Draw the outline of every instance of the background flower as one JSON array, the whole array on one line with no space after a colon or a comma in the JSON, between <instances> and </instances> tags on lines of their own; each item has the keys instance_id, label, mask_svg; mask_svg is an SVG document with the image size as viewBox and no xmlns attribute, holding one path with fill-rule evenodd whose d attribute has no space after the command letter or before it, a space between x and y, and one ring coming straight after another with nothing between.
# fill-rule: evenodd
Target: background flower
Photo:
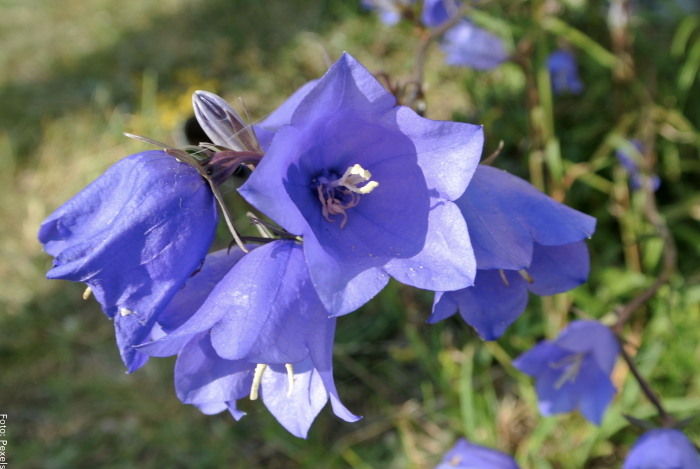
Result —
<instances>
[{"instance_id":1,"label":"background flower","mask_svg":"<svg viewBox=\"0 0 700 469\"><path fill-rule=\"evenodd\" d=\"M472 443L461 437L456 443L444 456L442 462L434 469L519 469L519 467L513 458L499 451Z\"/></svg>"},{"instance_id":2,"label":"background flower","mask_svg":"<svg viewBox=\"0 0 700 469\"><path fill-rule=\"evenodd\" d=\"M585 418L595 424L600 425L605 410L617 391L609 378L620 350L617 340L609 328L595 321L574 321L563 331L555 341L543 341L513 361L513 366L525 373L536 378L536 386L541 414L546 416L564 412L570 412L577 408Z\"/></svg>"},{"instance_id":3,"label":"background flower","mask_svg":"<svg viewBox=\"0 0 700 469\"><path fill-rule=\"evenodd\" d=\"M700 469L700 458L694 446L680 430L665 428L651 430L644 434L634 445L624 462L622 469Z\"/></svg>"}]
</instances>

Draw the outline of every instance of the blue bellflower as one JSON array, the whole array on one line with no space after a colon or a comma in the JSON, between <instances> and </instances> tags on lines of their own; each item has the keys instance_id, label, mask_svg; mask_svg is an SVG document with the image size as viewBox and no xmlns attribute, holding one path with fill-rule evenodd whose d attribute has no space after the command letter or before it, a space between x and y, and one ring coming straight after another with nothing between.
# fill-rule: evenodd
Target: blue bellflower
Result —
<instances>
[{"instance_id":1,"label":"blue bellflower","mask_svg":"<svg viewBox=\"0 0 700 469\"><path fill-rule=\"evenodd\" d=\"M496 450L468 442L465 438L461 438L456 443L445 455L442 462L434 469L519 469L519 467L514 459L510 456Z\"/></svg>"},{"instance_id":2,"label":"blue bellflower","mask_svg":"<svg viewBox=\"0 0 700 469\"><path fill-rule=\"evenodd\" d=\"M442 24L458 12L461 3L456 0L424 0L421 15L421 21L426 27L433 28Z\"/></svg>"},{"instance_id":3,"label":"blue bellflower","mask_svg":"<svg viewBox=\"0 0 700 469\"><path fill-rule=\"evenodd\" d=\"M644 152L644 147L641 141L633 139L628 142L632 147L618 149L615 153L620 163L630 176L630 187L634 190L638 190L642 188L645 177L640 170L638 161L641 159ZM660 179L658 175L652 173L651 177L652 187L655 192L660 186Z\"/></svg>"},{"instance_id":4,"label":"blue bellflower","mask_svg":"<svg viewBox=\"0 0 700 469\"><path fill-rule=\"evenodd\" d=\"M415 0L361 0L362 7L366 9L374 9L378 10L380 21L385 24L390 26L394 25L400 21L403 15L403 12L413 4Z\"/></svg>"},{"instance_id":5,"label":"blue bellflower","mask_svg":"<svg viewBox=\"0 0 700 469\"><path fill-rule=\"evenodd\" d=\"M577 63L575 57L571 52L560 49L550 54L547 60L548 68L550 73L552 88L553 92L558 95L567 92L574 94L580 94L584 91L584 86L579 77Z\"/></svg>"},{"instance_id":6,"label":"blue bellflower","mask_svg":"<svg viewBox=\"0 0 700 469\"><path fill-rule=\"evenodd\" d=\"M146 151L122 159L91 184L59 208L42 223L38 237L46 252L54 257L53 267L47 274L48 279L61 279L86 283L108 317L114 318L117 342L121 356L129 371L133 372L145 363L148 357L137 353L132 347L148 340L159 314L182 286L201 264L214 238L218 220L215 198L205 179L193 168L160 151Z\"/></svg>"},{"instance_id":7,"label":"blue bellflower","mask_svg":"<svg viewBox=\"0 0 700 469\"><path fill-rule=\"evenodd\" d=\"M480 70L489 70L497 67L502 63L509 59L509 55L505 48L503 41L495 34L478 27L468 20L464 19L460 21L446 32L441 41L441 47L446 55L445 61L448 65L468 67Z\"/></svg>"},{"instance_id":8,"label":"blue bellflower","mask_svg":"<svg viewBox=\"0 0 700 469\"><path fill-rule=\"evenodd\" d=\"M461 289L474 283L475 265L466 224L453 200L462 195L476 167L483 143L482 127L461 123L432 121L420 117L408 108L396 105L396 101L364 67L345 53L302 101L291 116L291 123L277 130L265 157L244 186L239 191L245 199L289 232L303 237L305 255L313 282L320 299L333 317L348 313L365 304L386 285L390 275L405 284L436 291Z\"/></svg>"},{"instance_id":9,"label":"blue bellflower","mask_svg":"<svg viewBox=\"0 0 700 469\"><path fill-rule=\"evenodd\" d=\"M201 272L192 279L200 283L184 287L161 317L166 336L137 348L141 352L153 356L179 355L175 367L175 384L178 397L185 403L197 406L206 414L228 409L237 420L244 414L236 408L236 401L250 395L251 399L261 396L265 405L285 428L297 437L305 438L315 417L330 399L335 414L349 422L360 419L345 408L339 399L332 376L332 351L336 320L329 317L313 287L302 248L296 242L279 240L255 249L241 259L239 254L226 255L222 252L209 255Z\"/></svg>"},{"instance_id":10,"label":"blue bellflower","mask_svg":"<svg viewBox=\"0 0 700 469\"><path fill-rule=\"evenodd\" d=\"M588 251L584 239L591 236L595 228L595 219L555 201L524 180L501 170L480 164L465 193L456 202L468 224L478 269L474 286L456 291L437 292L434 300L433 313L427 322L435 323L456 313L458 309L465 321L475 328L484 340L494 340L501 336L507 327L515 321L525 309L528 301L528 291L538 295L551 295L567 291L585 282L588 276L590 265Z\"/></svg>"},{"instance_id":11,"label":"blue bellflower","mask_svg":"<svg viewBox=\"0 0 700 469\"><path fill-rule=\"evenodd\" d=\"M584 417L596 425L600 425L605 409L615 395L616 390L610 378L619 350L618 342L609 328L595 321L574 321L553 341L543 341L513 361L513 366L523 372L536 378L536 388L538 396L540 412L546 416L558 413L571 412L577 407Z\"/></svg>"},{"instance_id":12,"label":"blue bellflower","mask_svg":"<svg viewBox=\"0 0 700 469\"><path fill-rule=\"evenodd\" d=\"M623 464L622 469L700 469L700 458L694 446L681 431L674 429L654 429L644 434L634 445Z\"/></svg>"}]
</instances>

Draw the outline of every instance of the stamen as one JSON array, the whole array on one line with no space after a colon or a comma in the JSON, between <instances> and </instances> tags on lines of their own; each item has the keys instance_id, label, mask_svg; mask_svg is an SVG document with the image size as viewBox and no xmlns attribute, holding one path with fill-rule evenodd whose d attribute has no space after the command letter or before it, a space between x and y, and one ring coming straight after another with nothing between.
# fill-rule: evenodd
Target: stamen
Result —
<instances>
[{"instance_id":1,"label":"stamen","mask_svg":"<svg viewBox=\"0 0 700 469\"><path fill-rule=\"evenodd\" d=\"M509 283L507 279L503 270L501 269L499 269L499 271L501 278L506 286L509 287Z\"/></svg>"},{"instance_id":2,"label":"stamen","mask_svg":"<svg viewBox=\"0 0 700 469\"><path fill-rule=\"evenodd\" d=\"M519 271L520 274L528 283L532 284L535 282L525 269L523 269Z\"/></svg>"},{"instance_id":3,"label":"stamen","mask_svg":"<svg viewBox=\"0 0 700 469\"><path fill-rule=\"evenodd\" d=\"M258 400L258 392L261 382L263 373L268 366L265 364L258 364L255 369L253 381L250 394L250 400Z\"/></svg>"},{"instance_id":4,"label":"stamen","mask_svg":"<svg viewBox=\"0 0 700 469\"><path fill-rule=\"evenodd\" d=\"M290 398L293 390L294 382L294 376L293 369L291 364L285 364L285 365L287 372L289 386L289 390L286 398Z\"/></svg>"},{"instance_id":5,"label":"stamen","mask_svg":"<svg viewBox=\"0 0 700 469\"><path fill-rule=\"evenodd\" d=\"M461 463L462 459L460 455L456 455L452 457L449 462L450 466L455 467L459 465Z\"/></svg>"},{"instance_id":6,"label":"stamen","mask_svg":"<svg viewBox=\"0 0 700 469\"><path fill-rule=\"evenodd\" d=\"M84 292L82 296L84 300L87 300L90 296L92 292L91 288L89 285Z\"/></svg>"},{"instance_id":7,"label":"stamen","mask_svg":"<svg viewBox=\"0 0 700 469\"><path fill-rule=\"evenodd\" d=\"M325 182L321 178L321 184L316 185L319 199L322 205L322 213L325 219L330 222L335 222L330 217L333 215L342 215L343 219L340 225L341 230L347 222L347 215L344 211L358 205L360 198L359 194L367 194L379 185L377 181L368 181L371 177L371 173L363 168L358 163L346 170L343 176L335 181ZM350 202L344 205L337 197L336 190L340 192L345 196L350 196ZM358 187L359 183L367 182L363 187ZM316 182L315 178L312 182Z\"/></svg>"},{"instance_id":8,"label":"stamen","mask_svg":"<svg viewBox=\"0 0 700 469\"><path fill-rule=\"evenodd\" d=\"M119 312L120 312L121 316L124 317L133 314L134 312L125 308L121 308Z\"/></svg>"},{"instance_id":9,"label":"stamen","mask_svg":"<svg viewBox=\"0 0 700 469\"><path fill-rule=\"evenodd\" d=\"M580 371L580 369L585 353L581 353L573 355L568 355L558 362L549 363L550 368L557 369L567 366L566 370L561 375L554 384L554 389L558 390L568 381L574 383L576 378Z\"/></svg>"}]
</instances>

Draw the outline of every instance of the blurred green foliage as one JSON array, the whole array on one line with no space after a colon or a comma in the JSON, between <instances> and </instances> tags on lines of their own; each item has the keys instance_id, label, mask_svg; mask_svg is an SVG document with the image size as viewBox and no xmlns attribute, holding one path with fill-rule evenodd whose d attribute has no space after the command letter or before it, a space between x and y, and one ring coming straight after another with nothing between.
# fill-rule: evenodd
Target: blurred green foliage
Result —
<instances>
[{"instance_id":1,"label":"blurred green foliage","mask_svg":"<svg viewBox=\"0 0 700 469\"><path fill-rule=\"evenodd\" d=\"M438 47L432 47L426 65L428 117L484 124L487 154L505 142L495 165L529 179L554 196L598 219L597 233L590 241L592 266L590 283L553 298L532 297L526 312L497 343L485 343L458 317L428 327L432 295L393 283L364 308L339 320L335 356L336 385L347 407L366 418L355 424L343 423L324 408L305 442L289 435L259 402L239 402L249 415L238 423L226 414L208 417L176 400L172 383L172 359L153 360L134 375L125 375L114 342L112 326L94 301L82 301L80 285L43 280L51 262L35 239L39 224L52 211L123 156L146 148L120 135L127 131L178 144L193 89L208 89L232 99L242 96L256 118L263 118L300 85L326 71L320 45L335 59L346 49L369 68L406 81L413 65L414 28L406 23L388 29L353 1L249 0L128 0L119 4L103 0L5 1L0 26L0 135L1 191L0 263L0 413L7 413L10 461L23 468L135 467L432 468L459 435L514 454L524 468L617 468L639 433L622 415L654 419L654 410L621 362L612 376L620 391L599 429L575 414L543 419L538 413L532 380L511 368L510 360L542 338L551 337L579 313L610 322L612 310L652 283L660 270L661 242L643 215L643 194L629 191L628 179L613 155L632 136L651 143L662 184L656 199L679 247L678 270L668 285L633 318L625 336L639 348L635 361L659 392L667 409L681 418L697 414L700 407L700 192L700 79L700 19L682 13L673 1L660 1L635 11L625 46L617 50L605 20L606 1L488 1L473 20L506 37L520 65L510 62L491 72L445 68ZM581 96L552 96L543 69L547 52L564 45L576 51L586 92ZM246 208L234 192L235 180L226 194L241 227L246 225ZM686 434L700 444L700 423L691 422ZM527 102L531 91L539 92L538 103ZM629 57L635 65L631 72L623 65ZM217 244L228 242L222 228ZM526 39L536 47L520 49Z\"/></svg>"}]
</instances>

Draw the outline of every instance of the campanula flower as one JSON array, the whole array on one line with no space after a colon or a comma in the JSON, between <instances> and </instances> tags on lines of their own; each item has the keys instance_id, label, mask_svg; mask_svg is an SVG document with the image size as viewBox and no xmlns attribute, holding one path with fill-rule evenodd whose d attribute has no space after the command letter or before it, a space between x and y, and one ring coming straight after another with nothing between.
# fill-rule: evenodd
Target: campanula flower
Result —
<instances>
[{"instance_id":1,"label":"campanula flower","mask_svg":"<svg viewBox=\"0 0 700 469\"><path fill-rule=\"evenodd\" d=\"M513 361L513 366L526 374L535 377L540 411L545 416L565 412L571 412L577 407L584 417L596 425L600 425L604 411L614 396L616 391L610 378L619 350L618 342L609 328L595 321L573 321L554 341L545 340Z\"/></svg>"},{"instance_id":2,"label":"campanula flower","mask_svg":"<svg viewBox=\"0 0 700 469\"><path fill-rule=\"evenodd\" d=\"M620 163L630 175L630 187L634 190L638 190L642 188L645 177L640 170L639 161L643 158L644 148L642 142L636 139L629 140L630 147L624 148L619 148L615 153ZM658 175L652 173L651 177L652 187L655 192L660 186L660 179Z\"/></svg>"},{"instance_id":3,"label":"campanula flower","mask_svg":"<svg viewBox=\"0 0 700 469\"><path fill-rule=\"evenodd\" d=\"M210 255L201 271L193 278L200 283L185 287L173 300L173 304L163 315L163 330L172 332L155 341L138 347L139 351L152 356L166 356L179 354L175 369L175 384L178 397L186 404L192 404L209 413L228 409L237 420L243 415L235 406L235 401L250 395L251 399L261 396L264 403L283 426L296 436L304 438L316 415L330 398L335 414L349 422L358 420L340 402L332 376L332 350L336 319L329 317L312 284L302 247L295 242L278 240L255 249L241 259L231 258L222 252ZM233 264L228 273L220 275Z\"/></svg>"},{"instance_id":4,"label":"campanula flower","mask_svg":"<svg viewBox=\"0 0 700 469\"><path fill-rule=\"evenodd\" d=\"M277 131L265 157L240 191L245 199L289 232L303 237L304 252L312 280L320 299L332 316L349 313L364 304L383 288L391 276L406 284L435 291L460 289L472 284L475 267L466 224L453 200L462 195L476 167L483 143L482 127L461 123L434 121L422 118L408 108L396 105L396 101L367 70L345 53L296 108L290 123Z\"/></svg>"},{"instance_id":5,"label":"campanula flower","mask_svg":"<svg viewBox=\"0 0 700 469\"><path fill-rule=\"evenodd\" d=\"M663 428L651 430L644 434L634 445L623 464L622 469L700 469L700 459L694 446L682 432L676 429Z\"/></svg>"},{"instance_id":6,"label":"campanula flower","mask_svg":"<svg viewBox=\"0 0 700 469\"><path fill-rule=\"evenodd\" d=\"M435 297L433 312L427 322L434 323L453 315L458 309L465 321L475 328L484 340L494 340L501 336L507 327L515 321L525 309L528 301L528 291L538 295L552 295L570 290L587 281L590 265L588 251L584 239L590 237L595 229L595 219L555 201L524 180L501 170L480 164L465 193L456 202L468 224L478 268L474 286L456 291L438 292Z\"/></svg>"},{"instance_id":7,"label":"campanula flower","mask_svg":"<svg viewBox=\"0 0 700 469\"><path fill-rule=\"evenodd\" d=\"M555 94L561 94L567 91L573 94L580 94L584 91L584 86L579 77L577 63L574 55L568 51L560 49L550 54L547 60L548 67L551 79L552 89Z\"/></svg>"},{"instance_id":8,"label":"campanula flower","mask_svg":"<svg viewBox=\"0 0 700 469\"><path fill-rule=\"evenodd\" d=\"M194 92L192 97L193 107L197 121L210 139L215 144L237 152L254 152L261 153L261 149L254 132L250 125L246 124L242 117L223 99L212 93L200 90Z\"/></svg>"},{"instance_id":9,"label":"campanula flower","mask_svg":"<svg viewBox=\"0 0 700 469\"><path fill-rule=\"evenodd\" d=\"M510 456L496 450L468 442L465 438L460 438L456 443L445 455L442 462L434 469L519 469L519 467L514 459Z\"/></svg>"},{"instance_id":10,"label":"campanula flower","mask_svg":"<svg viewBox=\"0 0 700 469\"><path fill-rule=\"evenodd\" d=\"M424 25L430 28L437 27L454 15L458 13L460 3L456 0L424 0L421 15L421 20Z\"/></svg>"},{"instance_id":11,"label":"campanula flower","mask_svg":"<svg viewBox=\"0 0 700 469\"><path fill-rule=\"evenodd\" d=\"M503 42L498 36L474 25L471 21L465 19L460 21L446 32L441 41L441 48L446 54L445 60L448 65L469 67L480 70L489 70L497 67L509 58Z\"/></svg>"},{"instance_id":12,"label":"campanula flower","mask_svg":"<svg viewBox=\"0 0 700 469\"><path fill-rule=\"evenodd\" d=\"M197 170L160 151L146 151L122 159L91 184L59 208L42 223L38 237L46 252L54 257L53 266L46 277L86 283L107 316L114 319L118 348L130 373L144 364L148 357L137 353L132 346L147 341L158 315L203 261L214 237L218 221L216 202L210 187Z\"/></svg>"},{"instance_id":13,"label":"campanula flower","mask_svg":"<svg viewBox=\"0 0 700 469\"><path fill-rule=\"evenodd\" d=\"M379 17L382 23L390 26L398 23L401 19L404 13L414 2L414 0L361 0L361 5L366 9L374 9L378 10Z\"/></svg>"}]
</instances>

